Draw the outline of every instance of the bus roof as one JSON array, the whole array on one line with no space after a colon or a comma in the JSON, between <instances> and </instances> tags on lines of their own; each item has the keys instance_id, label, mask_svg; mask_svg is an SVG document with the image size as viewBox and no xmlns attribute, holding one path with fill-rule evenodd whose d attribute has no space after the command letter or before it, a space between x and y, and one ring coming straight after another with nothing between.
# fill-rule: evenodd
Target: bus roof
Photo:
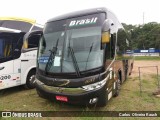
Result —
<instances>
[{"instance_id":1,"label":"bus roof","mask_svg":"<svg viewBox=\"0 0 160 120\"><path fill-rule=\"evenodd\" d=\"M99 8L96 8L83 10L70 13L59 16L58 16L47 21L48 22L56 21L64 19L69 19L70 18L77 17L85 15L94 14L99 13L103 13L101 12L106 13L107 11L107 9L103 7Z\"/></svg>"},{"instance_id":2,"label":"bus roof","mask_svg":"<svg viewBox=\"0 0 160 120\"><path fill-rule=\"evenodd\" d=\"M27 32L33 30L41 30L43 29L43 25L38 24L37 25L36 20L31 19L27 18L17 17L0 17L0 31L5 31L20 32Z\"/></svg>"},{"instance_id":3,"label":"bus roof","mask_svg":"<svg viewBox=\"0 0 160 120\"><path fill-rule=\"evenodd\" d=\"M0 17L0 20L5 20L18 21L26 22L31 24L35 24L36 22L36 20L31 19L27 18L17 17Z\"/></svg>"}]
</instances>

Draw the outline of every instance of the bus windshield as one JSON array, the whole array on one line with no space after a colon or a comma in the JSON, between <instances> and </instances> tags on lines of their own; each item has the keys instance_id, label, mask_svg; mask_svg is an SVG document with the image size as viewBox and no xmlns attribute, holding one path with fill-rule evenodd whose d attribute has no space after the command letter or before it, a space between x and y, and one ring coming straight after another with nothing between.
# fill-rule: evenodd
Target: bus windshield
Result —
<instances>
[{"instance_id":1,"label":"bus windshield","mask_svg":"<svg viewBox=\"0 0 160 120\"><path fill-rule=\"evenodd\" d=\"M45 27L43 36L41 37L38 56L38 65L39 69L47 72L56 73L74 73L76 72L78 74L83 71L91 70L102 66L103 64L103 50L101 50L101 32L102 18L104 21L104 15L98 14L94 15L90 15L82 17L76 18L76 21L75 18L47 23ZM77 22L79 19L79 23ZM80 24L80 22L82 23L84 24Z\"/></svg>"}]
</instances>

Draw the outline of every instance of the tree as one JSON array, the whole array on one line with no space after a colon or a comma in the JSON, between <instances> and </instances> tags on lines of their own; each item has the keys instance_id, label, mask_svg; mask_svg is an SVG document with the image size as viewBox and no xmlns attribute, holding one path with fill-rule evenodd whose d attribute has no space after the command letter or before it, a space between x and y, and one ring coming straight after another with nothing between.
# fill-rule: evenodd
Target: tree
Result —
<instances>
[{"instance_id":1,"label":"tree","mask_svg":"<svg viewBox=\"0 0 160 120\"><path fill-rule=\"evenodd\" d=\"M133 49L146 49L153 48L160 49L160 24L159 24L155 22L151 22L149 23L148 23L144 25L135 26L131 25L126 25L128 24L122 23L122 24L126 30L129 37L130 37Z\"/></svg>"}]
</instances>

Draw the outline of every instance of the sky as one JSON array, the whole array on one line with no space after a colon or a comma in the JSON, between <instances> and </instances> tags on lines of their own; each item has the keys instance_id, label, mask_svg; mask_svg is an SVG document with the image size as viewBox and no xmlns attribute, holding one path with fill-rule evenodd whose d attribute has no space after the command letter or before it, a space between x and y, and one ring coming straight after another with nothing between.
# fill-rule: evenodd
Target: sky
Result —
<instances>
[{"instance_id":1,"label":"sky","mask_svg":"<svg viewBox=\"0 0 160 120\"><path fill-rule=\"evenodd\" d=\"M160 0L0 0L0 6L1 4L0 11L0 16L8 16L23 17L28 18L35 19L38 23L43 25L48 19L53 18L60 15L71 12L86 9L100 7L105 7L109 9L113 12L114 12L117 17L121 23L131 24L135 25L140 24L146 23L151 22L156 22L160 23Z\"/></svg>"}]
</instances>

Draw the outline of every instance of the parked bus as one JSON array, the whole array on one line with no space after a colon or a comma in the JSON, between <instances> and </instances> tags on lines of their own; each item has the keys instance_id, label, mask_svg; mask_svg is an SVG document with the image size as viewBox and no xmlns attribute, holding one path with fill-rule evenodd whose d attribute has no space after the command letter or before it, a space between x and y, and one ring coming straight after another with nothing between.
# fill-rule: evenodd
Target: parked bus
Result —
<instances>
[{"instance_id":1,"label":"parked bus","mask_svg":"<svg viewBox=\"0 0 160 120\"><path fill-rule=\"evenodd\" d=\"M90 105L105 106L112 96L118 96L119 92L120 85L126 80L128 75L130 74L133 67L133 63L132 56L123 56L124 51L131 49L130 45L130 41L127 36L123 27L116 17L112 12L105 8L95 8L97 9L92 9L75 12L68 14L62 15L49 20L45 25L42 36L40 40L38 52L37 67L36 80L35 84L37 92L39 96L45 98L64 102L73 104Z\"/></svg>"},{"instance_id":2,"label":"parked bus","mask_svg":"<svg viewBox=\"0 0 160 120\"><path fill-rule=\"evenodd\" d=\"M38 46L40 37L42 33L42 27L44 26L37 25L35 20L32 20L23 18L19 18L15 17L16 18L10 17L6 17L8 18L0 18L0 90L7 88L8 88L25 84L26 88L34 88L34 86L33 82L35 81L36 65L37 48ZM37 31L32 31L34 30L39 30Z\"/></svg>"}]
</instances>

